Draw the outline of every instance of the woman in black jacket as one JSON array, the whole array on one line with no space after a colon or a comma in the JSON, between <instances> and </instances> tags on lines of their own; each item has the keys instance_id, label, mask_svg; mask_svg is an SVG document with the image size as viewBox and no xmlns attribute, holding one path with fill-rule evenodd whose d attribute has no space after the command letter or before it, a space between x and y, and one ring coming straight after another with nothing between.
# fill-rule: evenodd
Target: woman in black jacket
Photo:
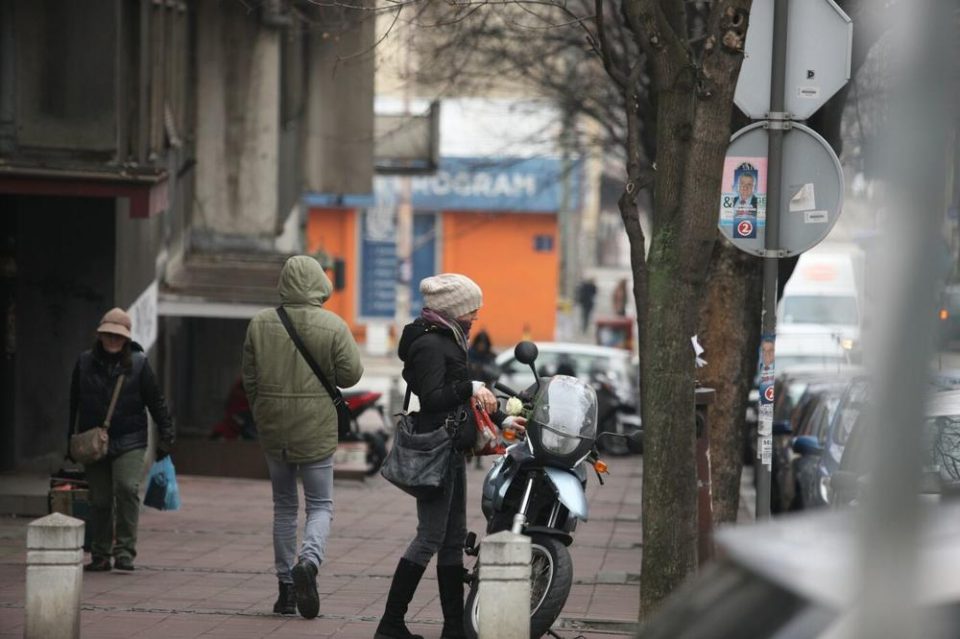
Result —
<instances>
[{"instance_id":1,"label":"woman in black jacket","mask_svg":"<svg viewBox=\"0 0 960 639\"><path fill-rule=\"evenodd\" d=\"M496 397L481 382L471 381L467 363L467 338L482 302L482 291L470 278L459 274L443 274L423 279L420 285L424 308L420 317L404 328L397 353L404 363L403 376L410 390L418 396L420 403L416 426L418 432L427 432L443 426L449 416L474 397L500 426L522 427L522 423L499 412ZM395 571L384 613L374 639L423 639L407 630L404 620L408 605L431 558L437 554L437 575L444 620L441 639L458 639L464 637L463 618L463 544L466 534L466 481L464 455L454 454L451 461L447 488L441 496L417 500L418 526L416 536L406 550Z\"/></svg>"},{"instance_id":2,"label":"woman in black jacket","mask_svg":"<svg viewBox=\"0 0 960 639\"><path fill-rule=\"evenodd\" d=\"M174 429L155 376L140 345L131 340L131 317L121 309L115 307L104 315L97 329L97 340L91 349L81 354L74 369L71 383L69 435L104 425L112 397L121 375L123 379L110 423L108 454L99 461L86 465L85 470L90 493L91 509L90 521L92 537L91 548L92 562L83 568L89 571L110 571L112 556L117 570L134 570L139 509L139 484L143 474L145 452L148 442L147 408L159 429L158 460L168 456L174 442Z\"/></svg>"}]
</instances>

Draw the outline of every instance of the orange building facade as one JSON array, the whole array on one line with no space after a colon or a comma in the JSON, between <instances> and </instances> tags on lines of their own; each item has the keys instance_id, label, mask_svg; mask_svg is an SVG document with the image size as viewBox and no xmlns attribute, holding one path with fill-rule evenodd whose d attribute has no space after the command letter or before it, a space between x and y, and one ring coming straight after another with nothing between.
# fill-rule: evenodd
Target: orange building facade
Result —
<instances>
[{"instance_id":1,"label":"orange building facade","mask_svg":"<svg viewBox=\"0 0 960 639\"><path fill-rule=\"evenodd\" d=\"M409 178L409 187L396 177L377 177L376 197L348 199L307 198L306 250L328 261L342 258L345 270L343 289L335 292L326 306L346 320L359 340L364 341L369 323L394 324L396 288L401 276L409 280L414 315L420 311L419 280L439 272L460 272L474 279L484 291L484 304L475 330L486 329L496 347L508 347L521 339L552 340L555 332L559 270L557 213L562 195L558 161L544 159L499 161L456 158L442 160L436 176ZM396 254L396 205L398 194L409 188L414 209L413 232L414 251L409 262L401 266Z\"/></svg>"}]
</instances>

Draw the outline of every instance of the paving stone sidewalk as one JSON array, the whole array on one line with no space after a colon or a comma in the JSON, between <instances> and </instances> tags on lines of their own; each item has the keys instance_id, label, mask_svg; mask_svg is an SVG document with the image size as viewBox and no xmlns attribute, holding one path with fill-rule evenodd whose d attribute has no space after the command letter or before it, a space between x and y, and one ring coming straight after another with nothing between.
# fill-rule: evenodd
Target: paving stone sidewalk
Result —
<instances>
[{"instance_id":1,"label":"paving stone sidewalk","mask_svg":"<svg viewBox=\"0 0 960 639\"><path fill-rule=\"evenodd\" d=\"M176 512L142 511L136 572L85 573L82 602L82 637L167 638L226 637L324 637L370 639L382 612L393 568L415 529L415 502L377 476L364 482L337 481L335 489L335 519L319 579L320 615L315 620L274 616L271 611L276 595L276 579L272 572L271 501L268 481L180 476L183 509ZM637 619L641 557L640 502L641 457L608 459L612 472L602 488L592 477L589 485L590 521L580 525L572 548L575 583L555 632L565 639L629 636ZM25 519L1 519L0 524L0 638L22 637L25 572ZM442 618L432 563L410 607L411 629L429 639L440 637ZM468 527L481 534L484 524L478 501L484 470L469 466Z\"/></svg>"}]
</instances>

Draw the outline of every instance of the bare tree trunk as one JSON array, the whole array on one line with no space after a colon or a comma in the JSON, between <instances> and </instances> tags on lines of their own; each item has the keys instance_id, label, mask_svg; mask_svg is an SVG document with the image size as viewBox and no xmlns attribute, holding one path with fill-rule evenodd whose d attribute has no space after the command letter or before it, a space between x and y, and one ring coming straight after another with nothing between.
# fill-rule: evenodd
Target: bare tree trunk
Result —
<instances>
[{"instance_id":1,"label":"bare tree trunk","mask_svg":"<svg viewBox=\"0 0 960 639\"><path fill-rule=\"evenodd\" d=\"M727 241L718 241L714 249L705 301L700 314L700 341L704 348L707 365L698 372L702 385L716 389L715 401L710 407L710 453L714 524L735 523L738 513L741 475L745 437L745 410L757 363L756 352L760 334L762 289L762 260L738 250Z\"/></svg>"},{"instance_id":2,"label":"bare tree trunk","mask_svg":"<svg viewBox=\"0 0 960 639\"><path fill-rule=\"evenodd\" d=\"M643 322L641 345L642 414L645 429L642 508L643 549L640 605L642 617L648 615L697 567L697 496L695 448L695 368L691 337L697 332L700 306L715 238L722 166L729 138L733 98L750 7L750 0L724 0L713 6L703 58L696 62L681 25L685 22L683 4L661 0L628 0L623 7L632 29L650 58L657 97L657 141L652 240L646 267L646 308L637 310Z\"/></svg>"}]
</instances>

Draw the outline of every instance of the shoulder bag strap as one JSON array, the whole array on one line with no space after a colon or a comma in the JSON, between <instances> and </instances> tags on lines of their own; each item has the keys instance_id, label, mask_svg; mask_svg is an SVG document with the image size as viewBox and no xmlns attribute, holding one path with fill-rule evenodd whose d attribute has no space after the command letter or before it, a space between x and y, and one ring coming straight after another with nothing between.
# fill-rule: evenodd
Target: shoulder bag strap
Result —
<instances>
[{"instance_id":1,"label":"shoulder bag strap","mask_svg":"<svg viewBox=\"0 0 960 639\"><path fill-rule=\"evenodd\" d=\"M288 334L294 343L297 349L306 361L316 376L327 391L336 407L343 403L342 395L339 390L330 383L323 374L314 358L307 350L300 337L296 331L284 308L281 306L276 309L281 321Z\"/></svg>"},{"instance_id":2,"label":"shoulder bag strap","mask_svg":"<svg viewBox=\"0 0 960 639\"><path fill-rule=\"evenodd\" d=\"M104 424L104 428L109 429L114 411L123 382L125 375L121 374L118 379L113 393Z\"/></svg>"}]
</instances>

